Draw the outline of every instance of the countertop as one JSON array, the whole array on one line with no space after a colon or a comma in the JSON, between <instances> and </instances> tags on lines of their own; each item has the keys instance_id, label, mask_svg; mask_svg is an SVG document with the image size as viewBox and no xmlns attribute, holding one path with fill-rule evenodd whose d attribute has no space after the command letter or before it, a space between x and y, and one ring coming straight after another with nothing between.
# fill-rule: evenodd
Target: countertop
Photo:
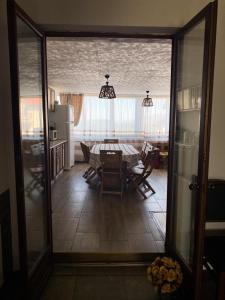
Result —
<instances>
[{"instance_id":1,"label":"countertop","mask_svg":"<svg viewBox=\"0 0 225 300\"><path fill-rule=\"evenodd\" d=\"M58 140L50 141L50 148L53 148L59 145L67 142L67 140L66 140L56 139Z\"/></svg>"}]
</instances>

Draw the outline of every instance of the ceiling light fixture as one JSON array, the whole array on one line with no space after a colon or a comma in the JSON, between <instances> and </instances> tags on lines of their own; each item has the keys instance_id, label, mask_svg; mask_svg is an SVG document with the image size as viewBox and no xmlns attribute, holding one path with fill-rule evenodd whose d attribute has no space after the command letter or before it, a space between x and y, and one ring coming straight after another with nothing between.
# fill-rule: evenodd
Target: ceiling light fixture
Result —
<instances>
[{"instance_id":1,"label":"ceiling light fixture","mask_svg":"<svg viewBox=\"0 0 225 300\"><path fill-rule=\"evenodd\" d=\"M147 95L147 97L143 99L142 106L147 107L152 107L153 105L152 97L151 99L149 96L149 91L146 91Z\"/></svg>"},{"instance_id":2,"label":"ceiling light fixture","mask_svg":"<svg viewBox=\"0 0 225 300\"><path fill-rule=\"evenodd\" d=\"M101 92L100 90L99 98L111 99L116 98L116 96L113 86L110 86L108 80L110 76L111 75L106 74L105 77L107 79L106 84L101 87Z\"/></svg>"}]
</instances>

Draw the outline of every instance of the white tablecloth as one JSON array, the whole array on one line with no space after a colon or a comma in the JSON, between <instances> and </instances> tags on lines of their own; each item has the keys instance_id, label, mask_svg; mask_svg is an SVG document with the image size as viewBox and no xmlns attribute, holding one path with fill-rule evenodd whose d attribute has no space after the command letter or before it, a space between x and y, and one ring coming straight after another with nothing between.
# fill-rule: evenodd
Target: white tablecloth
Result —
<instances>
[{"instance_id":1,"label":"white tablecloth","mask_svg":"<svg viewBox=\"0 0 225 300\"><path fill-rule=\"evenodd\" d=\"M138 164L139 156L139 151L136 150L132 145L128 144L96 144L95 146L94 144L90 152L90 162L89 160L90 165L94 168L98 168L101 165L100 160L100 150L122 150L122 157L124 162L125 160L128 164L128 167L133 167L137 165Z\"/></svg>"}]
</instances>

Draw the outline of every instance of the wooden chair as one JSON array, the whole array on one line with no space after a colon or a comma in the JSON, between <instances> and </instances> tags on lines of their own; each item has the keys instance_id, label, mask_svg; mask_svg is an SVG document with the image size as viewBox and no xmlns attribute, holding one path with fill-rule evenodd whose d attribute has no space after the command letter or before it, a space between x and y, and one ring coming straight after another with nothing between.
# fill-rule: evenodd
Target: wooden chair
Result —
<instances>
[{"instance_id":1,"label":"wooden chair","mask_svg":"<svg viewBox=\"0 0 225 300\"><path fill-rule=\"evenodd\" d=\"M211 222L225 222L225 180L221 180L211 179L208 183L208 189L206 221L208 223L206 229L206 233L204 247L204 264L209 273L211 274L213 279L217 282L217 291L216 300L225 300L225 229L207 229Z\"/></svg>"},{"instance_id":2,"label":"wooden chair","mask_svg":"<svg viewBox=\"0 0 225 300\"><path fill-rule=\"evenodd\" d=\"M84 162L89 163L90 157L90 150L89 146L82 142L80 144L82 152L83 152L84 160ZM84 173L83 176L85 178L88 180L92 179L97 173L95 169L94 168L90 166Z\"/></svg>"},{"instance_id":3,"label":"wooden chair","mask_svg":"<svg viewBox=\"0 0 225 300\"><path fill-rule=\"evenodd\" d=\"M144 142L140 155L141 159L139 162L139 165L136 167L143 169L144 169L144 164L147 157L148 152L154 150L154 149L156 150L158 149L154 147L148 142ZM153 165L154 165L154 161L152 160ZM156 152L155 155L156 157Z\"/></svg>"},{"instance_id":4,"label":"wooden chair","mask_svg":"<svg viewBox=\"0 0 225 300\"><path fill-rule=\"evenodd\" d=\"M138 166L136 167L143 169L144 167L144 163L148 153L148 151L152 150L149 147L148 142L145 141L143 144L140 154L140 160L138 162Z\"/></svg>"},{"instance_id":5,"label":"wooden chair","mask_svg":"<svg viewBox=\"0 0 225 300\"><path fill-rule=\"evenodd\" d=\"M101 187L100 191L101 195L104 194L115 194L120 195L122 200L123 186L123 182L124 180L122 167L123 169L122 160L122 151L100 150L101 172Z\"/></svg>"},{"instance_id":6,"label":"wooden chair","mask_svg":"<svg viewBox=\"0 0 225 300\"><path fill-rule=\"evenodd\" d=\"M158 152L153 163L155 169L159 169L161 165L166 166L168 157L168 143L166 142L151 142L151 146L155 149L158 149Z\"/></svg>"},{"instance_id":7,"label":"wooden chair","mask_svg":"<svg viewBox=\"0 0 225 300\"><path fill-rule=\"evenodd\" d=\"M148 153L150 151L154 150L154 156L152 158L151 163L154 168L154 169L158 169L160 166L160 152L159 147L158 149L155 145L157 144L153 144L149 142L147 142L146 153Z\"/></svg>"},{"instance_id":8,"label":"wooden chair","mask_svg":"<svg viewBox=\"0 0 225 300\"><path fill-rule=\"evenodd\" d=\"M154 159L155 154L156 156L156 151L154 150L150 150L152 151L148 151L148 153L144 162L144 168L141 168L135 167L130 170L128 170L128 178L132 183L135 188L144 198L145 199L147 199L146 193L150 191L151 191L154 195L155 191L147 179L148 179L152 172L154 168L152 162Z\"/></svg>"},{"instance_id":9,"label":"wooden chair","mask_svg":"<svg viewBox=\"0 0 225 300\"><path fill-rule=\"evenodd\" d=\"M140 155L141 160L140 163L143 164L145 159L147 155L146 149L147 147L147 142L144 142L141 150Z\"/></svg>"},{"instance_id":10,"label":"wooden chair","mask_svg":"<svg viewBox=\"0 0 225 300\"><path fill-rule=\"evenodd\" d=\"M161 143L161 145L159 149L160 151L159 153L160 163L162 167L167 167L168 161L168 144L166 141L165 143Z\"/></svg>"},{"instance_id":11,"label":"wooden chair","mask_svg":"<svg viewBox=\"0 0 225 300\"><path fill-rule=\"evenodd\" d=\"M44 177L45 179L44 173L45 171L44 164L40 158L43 155L44 151L44 145L41 143L35 143L37 144L30 145L30 147L24 151L24 163L25 167L28 171L30 176L26 177L31 179L26 184L25 190L29 196L33 190L37 189L42 192L45 186Z\"/></svg>"},{"instance_id":12,"label":"wooden chair","mask_svg":"<svg viewBox=\"0 0 225 300\"><path fill-rule=\"evenodd\" d=\"M104 139L104 143L107 144L118 144L119 142L119 140L117 139Z\"/></svg>"}]
</instances>

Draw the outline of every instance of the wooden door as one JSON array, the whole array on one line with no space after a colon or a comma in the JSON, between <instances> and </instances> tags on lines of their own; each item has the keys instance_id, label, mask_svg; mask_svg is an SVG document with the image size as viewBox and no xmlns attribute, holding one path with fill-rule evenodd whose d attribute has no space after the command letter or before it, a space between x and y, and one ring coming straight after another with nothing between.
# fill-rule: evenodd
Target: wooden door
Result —
<instances>
[{"instance_id":1,"label":"wooden door","mask_svg":"<svg viewBox=\"0 0 225 300\"><path fill-rule=\"evenodd\" d=\"M8 16L9 32L11 79L12 85L12 102L16 171L16 181L18 216L20 263L21 276L23 277L25 297L29 299L36 299L44 284L47 279L51 268L52 252L50 185L47 121L47 98L45 36L39 30L32 20L16 5L14 1L8 0Z\"/></svg>"},{"instance_id":2,"label":"wooden door","mask_svg":"<svg viewBox=\"0 0 225 300\"><path fill-rule=\"evenodd\" d=\"M169 164L168 201L167 232L166 248L172 254L182 263L185 276L185 282L188 289L192 294L192 299L201 300L202 263L204 240L205 212L208 171L209 143L210 122L212 95L215 40L216 17L217 3L213 1L185 26L175 34L173 41L172 97L170 139L170 150L171 156Z\"/></svg>"}]
</instances>

